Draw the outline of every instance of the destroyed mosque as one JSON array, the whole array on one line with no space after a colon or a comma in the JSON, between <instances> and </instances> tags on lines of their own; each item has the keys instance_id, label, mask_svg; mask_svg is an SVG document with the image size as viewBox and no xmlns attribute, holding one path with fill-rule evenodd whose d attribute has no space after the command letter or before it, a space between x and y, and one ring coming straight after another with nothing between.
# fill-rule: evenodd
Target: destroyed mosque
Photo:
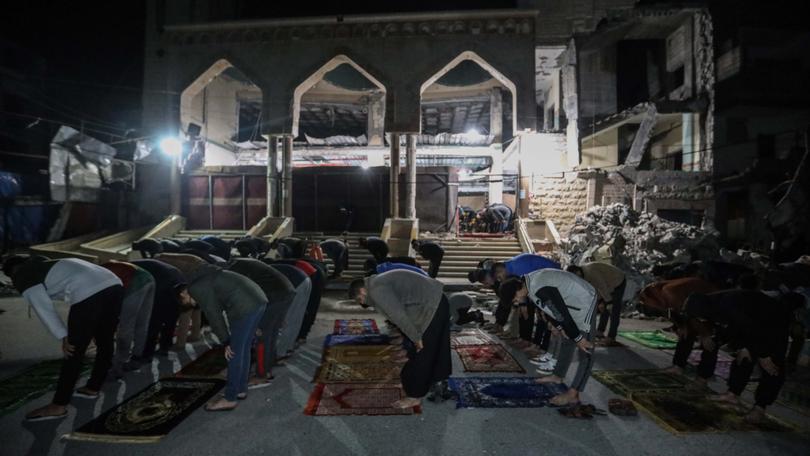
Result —
<instances>
[{"instance_id":1,"label":"destroyed mosque","mask_svg":"<svg viewBox=\"0 0 810 456\"><path fill-rule=\"evenodd\" d=\"M38 219L37 236L15 241L15 228L7 226L4 247L37 244L42 252L73 254L96 260L131 257L130 243L141 238L191 238L209 232L233 239L247 235L276 238L297 233L312 239L334 233L381 236L396 254L410 254L410 240L422 236L458 236L462 208L481 209L501 202L514 212L515 241L489 253L505 258L517 252L555 252L591 258L610 256L618 241L637 252L634 268L644 271L654 262L694 259L699 248L753 251L783 262L808 252L807 130L810 111L805 83L808 73L808 32L768 26L741 14L729 20L715 7L626 0L582 1L520 0L515 9L276 19L248 18L222 1L147 2L141 128L137 141L108 141L66 126L51 140L48 204L61 207ZM23 220L38 197L27 195L28 205L15 205L24 195L4 194L6 220ZM459 278L475 263L461 252L441 272L448 278ZM611 223L626 224L627 216L639 224L621 237ZM763 90L764 85L779 85L780 93Z\"/></svg>"}]
</instances>

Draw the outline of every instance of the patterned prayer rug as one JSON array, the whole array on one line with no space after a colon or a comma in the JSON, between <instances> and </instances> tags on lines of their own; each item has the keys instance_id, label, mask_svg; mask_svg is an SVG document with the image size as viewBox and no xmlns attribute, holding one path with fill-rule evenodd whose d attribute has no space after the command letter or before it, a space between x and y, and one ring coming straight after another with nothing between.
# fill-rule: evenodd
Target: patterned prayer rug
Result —
<instances>
[{"instance_id":1,"label":"patterned prayer rug","mask_svg":"<svg viewBox=\"0 0 810 456\"><path fill-rule=\"evenodd\" d=\"M381 362L359 363L347 364L325 361L319 368L315 376L314 382L321 383L394 383L399 382L402 364L387 362Z\"/></svg>"},{"instance_id":2,"label":"patterned prayer rug","mask_svg":"<svg viewBox=\"0 0 810 456\"><path fill-rule=\"evenodd\" d=\"M458 332L451 333L451 347L471 346L495 344L496 342L492 337L480 329L476 328L470 328L468 329L464 329Z\"/></svg>"},{"instance_id":3,"label":"patterned prayer rug","mask_svg":"<svg viewBox=\"0 0 810 456\"><path fill-rule=\"evenodd\" d=\"M719 351L716 366L714 371L714 375L720 378L727 380L730 374L731 365L734 360L731 356L724 352ZM702 350L692 350L688 359L688 364L696 367L700 363Z\"/></svg>"},{"instance_id":4,"label":"patterned prayer rug","mask_svg":"<svg viewBox=\"0 0 810 456\"><path fill-rule=\"evenodd\" d=\"M683 390L691 385L691 381L687 378L683 376L667 373L654 369L633 369L631 370L600 370L592 372L592 377L602 383L616 394L627 396L633 393L653 391L672 391Z\"/></svg>"},{"instance_id":5,"label":"patterned prayer rug","mask_svg":"<svg viewBox=\"0 0 810 456\"><path fill-rule=\"evenodd\" d=\"M158 381L64 437L73 440L119 443L149 443L159 441L196 409L216 394L225 384L223 380L209 379L189 379L167 378Z\"/></svg>"},{"instance_id":6,"label":"patterned prayer rug","mask_svg":"<svg viewBox=\"0 0 810 456\"><path fill-rule=\"evenodd\" d=\"M552 397L567 390L566 385L542 384L537 384L532 377L462 377L458 378L450 378L448 383L451 389L458 394L456 408L533 408L546 406Z\"/></svg>"},{"instance_id":7,"label":"patterned prayer rug","mask_svg":"<svg viewBox=\"0 0 810 456\"><path fill-rule=\"evenodd\" d=\"M648 348L661 349L674 349L677 343L677 338L664 332L659 330L653 331L619 331L618 333L620 336L640 344Z\"/></svg>"},{"instance_id":8,"label":"patterned prayer rug","mask_svg":"<svg viewBox=\"0 0 810 456\"><path fill-rule=\"evenodd\" d=\"M381 334L363 335L345 335L331 334L326 336L324 343L324 348L341 345L385 345L390 343L390 336Z\"/></svg>"},{"instance_id":9,"label":"patterned prayer rug","mask_svg":"<svg viewBox=\"0 0 810 456\"><path fill-rule=\"evenodd\" d=\"M61 370L62 360L50 360L35 364L14 375L0 381L0 416L12 412L27 402L55 389ZM92 367L92 360L85 359L82 368L81 375L88 373Z\"/></svg>"},{"instance_id":10,"label":"patterned prayer rug","mask_svg":"<svg viewBox=\"0 0 810 456\"><path fill-rule=\"evenodd\" d=\"M324 360L344 364L367 363L377 363L394 362L393 358L399 354L402 348L392 345L341 345L328 348L324 354Z\"/></svg>"},{"instance_id":11,"label":"patterned prayer rug","mask_svg":"<svg viewBox=\"0 0 810 456\"><path fill-rule=\"evenodd\" d=\"M746 408L715 402L708 399L705 393L685 391L634 392L631 397L638 407L649 415L660 425L669 431L677 434L684 433L696 433L742 431L793 431L791 426L771 416L761 423L757 424L746 423L743 418Z\"/></svg>"},{"instance_id":12,"label":"patterned prayer rug","mask_svg":"<svg viewBox=\"0 0 810 456\"><path fill-rule=\"evenodd\" d=\"M339 319L335 321L333 334L344 335L353 335L376 334L380 334L375 320L371 319Z\"/></svg>"},{"instance_id":13,"label":"patterned prayer rug","mask_svg":"<svg viewBox=\"0 0 810 456\"><path fill-rule=\"evenodd\" d=\"M514 372L525 373L525 370L511 354L501 345L492 344L488 345L464 346L455 348L460 357L466 372Z\"/></svg>"},{"instance_id":14,"label":"patterned prayer rug","mask_svg":"<svg viewBox=\"0 0 810 456\"><path fill-rule=\"evenodd\" d=\"M175 374L176 377L191 378L208 378L219 379L224 378L222 374L223 370L227 368L227 361L224 356L224 348L215 348L207 351L192 361Z\"/></svg>"},{"instance_id":15,"label":"patterned prayer rug","mask_svg":"<svg viewBox=\"0 0 810 456\"><path fill-rule=\"evenodd\" d=\"M321 383L316 386L309 399L304 411L305 415L324 416L353 415L411 415L421 413L421 407L417 407L406 409L393 408L391 404L406 396L398 384L378 384L356 383L325 384Z\"/></svg>"}]
</instances>

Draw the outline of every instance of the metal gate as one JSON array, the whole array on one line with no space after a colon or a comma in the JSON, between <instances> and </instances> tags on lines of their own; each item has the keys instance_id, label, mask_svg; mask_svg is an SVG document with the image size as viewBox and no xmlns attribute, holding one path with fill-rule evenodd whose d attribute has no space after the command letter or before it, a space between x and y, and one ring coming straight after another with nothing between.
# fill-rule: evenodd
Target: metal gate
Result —
<instances>
[{"instance_id":1,"label":"metal gate","mask_svg":"<svg viewBox=\"0 0 810 456\"><path fill-rule=\"evenodd\" d=\"M203 175L187 175L184 180L183 214L187 220L187 229L228 230L247 230L257 223L266 214L266 176L259 174L207 174Z\"/></svg>"}]
</instances>

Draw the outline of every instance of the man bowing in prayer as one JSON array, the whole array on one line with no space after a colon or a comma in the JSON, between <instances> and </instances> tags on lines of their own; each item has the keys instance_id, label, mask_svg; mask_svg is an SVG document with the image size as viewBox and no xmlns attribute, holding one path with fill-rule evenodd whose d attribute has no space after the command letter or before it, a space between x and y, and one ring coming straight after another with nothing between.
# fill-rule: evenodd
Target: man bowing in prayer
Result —
<instances>
[{"instance_id":1,"label":"man bowing in prayer","mask_svg":"<svg viewBox=\"0 0 810 456\"><path fill-rule=\"evenodd\" d=\"M366 278L367 299L369 305L373 306L397 326L409 341L408 360L401 370L400 378L406 397L391 405L400 408L410 408L421 404L421 399L438 384L443 385L452 372L450 349L450 327L449 304L443 293L443 284L436 280L408 270L393 270Z\"/></svg>"}]
</instances>

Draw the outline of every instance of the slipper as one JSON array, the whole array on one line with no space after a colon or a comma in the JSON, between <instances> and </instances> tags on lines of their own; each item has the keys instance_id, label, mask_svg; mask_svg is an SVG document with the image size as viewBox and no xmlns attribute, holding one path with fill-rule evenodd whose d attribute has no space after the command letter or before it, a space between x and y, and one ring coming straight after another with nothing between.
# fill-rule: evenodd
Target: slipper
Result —
<instances>
[{"instance_id":1,"label":"slipper","mask_svg":"<svg viewBox=\"0 0 810 456\"><path fill-rule=\"evenodd\" d=\"M205 411L212 412L220 412L231 411L237 408L236 406L226 407L216 408L212 408L207 405L204 408Z\"/></svg>"},{"instance_id":2,"label":"slipper","mask_svg":"<svg viewBox=\"0 0 810 456\"><path fill-rule=\"evenodd\" d=\"M275 377L271 377L267 379L266 380L259 383L249 384L248 387L249 390L265 388L266 387L271 386L271 382L274 378Z\"/></svg>"},{"instance_id":3,"label":"slipper","mask_svg":"<svg viewBox=\"0 0 810 456\"><path fill-rule=\"evenodd\" d=\"M608 408L611 413L618 416L637 416L638 412L635 406L632 401L618 398L608 400Z\"/></svg>"},{"instance_id":4,"label":"slipper","mask_svg":"<svg viewBox=\"0 0 810 456\"><path fill-rule=\"evenodd\" d=\"M83 392L79 389L74 391L73 396L80 398L87 399L96 399L99 397L100 393L89 393Z\"/></svg>"},{"instance_id":5,"label":"slipper","mask_svg":"<svg viewBox=\"0 0 810 456\"><path fill-rule=\"evenodd\" d=\"M24 418L28 422L35 422L51 420L60 419L65 418L68 414L67 410L63 414L55 415L41 415L28 418Z\"/></svg>"},{"instance_id":6,"label":"slipper","mask_svg":"<svg viewBox=\"0 0 810 456\"><path fill-rule=\"evenodd\" d=\"M592 419L594 416L587 412L587 410L582 407L576 405L574 406L558 408L558 412L563 416L569 418L588 419Z\"/></svg>"}]
</instances>

